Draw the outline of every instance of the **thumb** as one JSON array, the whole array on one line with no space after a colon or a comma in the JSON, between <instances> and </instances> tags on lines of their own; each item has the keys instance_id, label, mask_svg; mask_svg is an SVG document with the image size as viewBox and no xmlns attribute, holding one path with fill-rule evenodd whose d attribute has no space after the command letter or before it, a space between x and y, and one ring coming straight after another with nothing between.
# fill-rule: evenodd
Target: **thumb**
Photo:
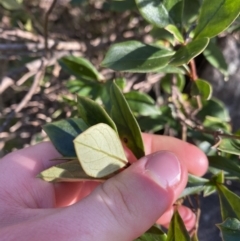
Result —
<instances>
[{"instance_id":1,"label":"thumb","mask_svg":"<svg viewBox=\"0 0 240 241\"><path fill-rule=\"evenodd\" d=\"M153 225L156 221L173 203L177 197L176 196L185 186L187 178L187 171L175 155L169 152L161 151L144 157L119 174L109 179L104 184L100 185L88 196L77 203L69 207L55 210L51 210L51 214L45 216L40 220L41 224L37 231L44 236L38 236L39 240L45 240L46 237L48 240L69 241L75 241L79 240L90 241L94 240L103 241L126 241L133 240L138 237ZM30 224L31 228L28 225L28 234L31 234L30 230L36 230L37 220ZM39 232L41 228L44 232Z\"/></svg>"},{"instance_id":2,"label":"thumb","mask_svg":"<svg viewBox=\"0 0 240 241\"><path fill-rule=\"evenodd\" d=\"M186 185L187 175L187 171L181 164L175 155L169 152L157 152L142 158L138 161L134 163L127 169L118 175L108 180L93 191L90 195L75 206L71 206L72 213L69 217L74 215L76 219L74 223L81 227L80 235L83 240L95 240L104 241L108 240L121 241L125 241L132 240L138 237L153 225L160 216L173 204L179 193ZM88 237L83 235L87 233ZM78 213L76 216L76 210Z\"/></svg>"}]
</instances>

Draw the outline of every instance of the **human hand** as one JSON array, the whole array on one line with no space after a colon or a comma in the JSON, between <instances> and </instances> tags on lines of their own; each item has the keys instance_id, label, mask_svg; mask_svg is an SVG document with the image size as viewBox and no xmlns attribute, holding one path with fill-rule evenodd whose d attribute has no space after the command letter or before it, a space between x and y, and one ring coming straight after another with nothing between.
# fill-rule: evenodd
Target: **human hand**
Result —
<instances>
[{"instance_id":1,"label":"human hand","mask_svg":"<svg viewBox=\"0 0 240 241\"><path fill-rule=\"evenodd\" d=\"M135 239L143 233L158 220L158 222L167 226L170 220L173 210L172 205L184 188L187 181L187 172L200 176L204 174L207 169L207 160L204 154L194 146L171 137L143 134L146 152L150 155L144 157L119 174L101 184L94 182L60 183L48 183L36 178L37 174L55 164L49 160L60 156L51 143L47 142L8 154L0 162L1 173L0 178L0 236L2 241L28 241L32 240L36 241L45 240L72 241L79 240L90 241L94 240L103 241L126 241ZM185 207L181 207L179 211L188 229L194 225L195 217L193 213Z\"/></svg>"}]
</instances>

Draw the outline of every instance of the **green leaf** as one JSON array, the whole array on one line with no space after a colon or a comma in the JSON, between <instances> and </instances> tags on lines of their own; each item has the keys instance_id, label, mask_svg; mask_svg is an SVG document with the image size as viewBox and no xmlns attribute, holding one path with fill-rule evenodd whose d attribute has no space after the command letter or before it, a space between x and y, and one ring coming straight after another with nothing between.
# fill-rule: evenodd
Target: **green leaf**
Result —
<instances>
[{"instance_id":1,"label":"green leaf","mask_svg":"<svg viewBox=\"0 0 240 241\"><path fill-rule=\"evenodd\" d=\"M180 43L184 43L184 41L183 37L178 28L174 25L170 25L172 24L168 25L165 27L165 29L174 35L175 39L177 39Z\"/></svg>"},{"instance_id":2,"label":"green leaf","mask_svg":"<svg viewBox=\"0 0 240 241\"><path fill-rule=\"evenodd\" d=\"M8 10L16 10L21 9L22 6L21 5L19 1L15 0L0 0L0 4L5 8Z\"/></svg>"},{"instance_id":3,"label":"green leaf","mask_svg":"<svg viewBox=\"0 0 240 241\"><path fill-rule=\"evenodd\" d=\"M149 230L145 232L142 236L134 240L135 241L166 241L167 237L167 235L159 228L155 226L152 226Z\"/></svg>"},{"instance_id":4,"label":"green leaf","mask_svg":"<svg viewBox=\"0 0 240 241\"><path fill-rule=\"evenodd\" d=\"M153 25L158 27L163 28L170 24L174 24L178 27L180 27L182 23L183 0L136 0L136 3L139 10L141 14L146 20L147 21Z\"/></svg>"},{"instance_id":5,"label":"green leaf","mask_svg":"<svg viewBox=\"0 0 240 241\"><path fill-rule=\"evenodd\" d=\"M163 115L154 115L150 116L141 116L137 119L139 124L141 128L141 130L145 131L149 131L156 132L163 129L166 124L167 120L165 119Z\"/></svg>"},{"instance_id":6,"label":"green leaf","mask_svg":"<svg viewBox=\"0 0 240 241\"><path fill-rule=\"evenodd\" d=\"M240 167L232 160L228 158L220 156L209 156L208 158L210 167L213 167L228 173L229 175L238 177L240 180Z\"/></svg>"},{"instance_id":7,"label":"green leaf","mask_svg":"<svg viewBox=\"0 0 240 241\"><path fill-rule=\"evenodd\" d=\"M223 152L232 154L237 155L239 156L240 154L240 149L236 147L236 146L232 140L227 138L223 138L221 141L220 145L218 146L218 150L222 151Z\"/></svg>"},{"instance_id":8,"label":"green leaf","mask_svg":"<svg viewBox=\"0 0 240 241\"><path fill-rule=\"evenodd\" d=\"M220 49L211 41L210 41L208 46L207 47L204 51L203 53L205 57L212 66L216 68L226 77L228 76L228 67L224 57Z\"/></svg>"},{"instance_id":9,"label":"green leaf","mask_svg":"<svg viewBox=\"0 0 240 241\"><path fill-rule=\"evenodd\" d=\"M104 123L110 126L111 127L117 132L117 128L115 124L111 118L103 108L98 104L94 101L88 98L83 97L78 95L77 100L78 109L80 116L88 126L92 126L97 124L100 123Z\"/></svg>"},{"instance_id":10,"label":"green leaf","mask_svg":"<svg viewBox=\"0 0 240 241\"><path fill-rule=\"evenodd\" d=\"M200 97L205 100L209 100L211 98L212 94L212 86L206 81L202 79L198 79L196 80L192 83L191 90L191 94L195 96L200 95L198 96L202 96Z\"/></svg>"},{"instance_id":11,"label":"green leaf","mask_svg":"<svg viewBox=\"0 0 240 241\"><path fill-rule=\"evenodd\" d=\"M145 155L143 142L140 129L135 118L132 113L126 100L117 85L113 82L110 93L112 107L111 112L111 116L115 123L117 127L120 138L133 153L138 159Z\"/></svg>"},{"instance_id":12,"label":"green leaf","mask_svg":"<svg viewBox=\"0 0 240 241\"><path fill-rule=\"evenodd\" d=\"M225 132L231 132L231 125L228 123L224 122L220 119L215 117L210 116L206 116L204 122L203 121L203 126L207 128L208 129L214 130L215 131L220 129L224 131Z\"/></svg>"},{"instance_id":13,"label":"green leaf","mask_svg":"<svg viewBox=\"0 0 240 241\"><path fill-rule=\"evenodd\" d=\"M89 128L74 139L74 144L78 159L85 173L90 176L96 178L101 178L106 177L120 171L120 170L128 165L128 161L126 158L125 153L123 149L122 144L117 134L108 124L100 123Z\"/></svg>"},{"instance_id":14,"label":"green leaf","mask_svg":"<svg viewBox=\"0 0 240 241\"><path fill-rule=\"evenodd\" d=\"M239 219L233 218L227 218L223 223L219 224L217 224L217 227L221 230L222 236L224 241L239 241L240 239L240 223Z\"/></svg>"},{"instance_id":15,"label":"green leaf","mask_svg":"<svg viewBox=\"0 0 240 241\"><path fill-rule=\"evenodd\" d=\"M117 78L116 77L115 82L120 89L123 90L124 90L125 86L126 88L127 80L124 78Z\"/></svg>"},{"instance_id":16,"label":"green leaf","mask_svg":"<svg viewBox=\"0 0 240 241\"><path fill-rule=\"evenodd\" d=\"M198 39L206 37L211 38L217 35L223 31L236 19L239 14L240 10L240 0L212 0L210 5L208 0L203 0L202 6L200 10L200 16L199 14L198 24L194 32L194 35L195 39Z\"/></svg>"},{"instance_id":17,"label":"green leaf","mask_svg":"<svg viewBox=\"0 0 240 241\"><path fill-rule=\"evenodd\" d=\"M197 116L200 120L204 120L206 116L210 116L215 117L223 121L223 122L227 122L230 121L230 117L226 107L225 106L223 102L215 98L213 98L209 100L204 100L202 101L203 107L198 113Z\"/></svg>"},{"instance_id":18,"label":"green leaf","mask_svg":"<svg viewBox=\"0 0 240 241\"><path fill-rule=\"evenodd\" d=\"M67 119L47 124L43 126L44 131L45 131L55 147L63 156L70 157L76 157L75 149L74 148L73 141L75 138L77 136L88 128L88 127L85 122L81 119L73 118L69 119Z\"/></svg>"},{"instance_id":19,"label":"green leaf","mask_svg":"<svg viewBox=\"0 0 240 241\"><path fill-rule=\"evenodd\" d=\"M152 31L151 29L150 33L154 39L158 40L156 41L163 40L165 42L167 41L171 43L173 46L174 42L174 38L173 34L172 34L168 31L166 29L162 28L154 27L153 25Z\"/></svg>"},{"instance_id":20,"label":"green leaf","mask_svg":"<svg viewBox=\"0 0 240 241\"><path fill-rule=\"evenodd\" d=\"M166 75L161 79L160 84L161 87L166 93L171 94L172 83L173 75L169 74ZM173 76L176 77L176 81L175 85L177 86L180 91L182 91L185 85L185 77L182 75L178 74L178 75Z\"/></svg>"},{"instance_id":21,"label":"green leaf","mask_svg":"<svg viewBox=\"0 0 240 241\"><path fill-rule=\"evenodd\" d=\"M193 23L197 18L200 6L200 1L198 0L184 0L183 17L183 26L184 24L186 28L189 28L189 25Z\"/></svg>"},{"instance_id":22,"label":"green leaf","mask_svg":"<svg viewBox=\"0 0 240 241\"><path fill-rule=\"evenodd\" d=\"M204 185L200 185L198 186L186 187L182 192L178 198L182 198L187 196L195 194L199 194L201 192L205 189L205 186Z\"/></svg>"},{"instance_id":23,"label":"green leaf","mask_svg":"<svg viewBox=\"0 0 240 241\"><path fill-rule=\"evenodd\" d=\"M179 67L167 65L168 66L165 66L154 71L152 72L159 73L164 73L168 74L166 73L177 74L186 74L185 68L184 70L182 67Z\"/></svg>"},{"instance_id":24,"label":"green leaf","mask_svg":"<svg viewBox=\"0 0 240 241\"><path fill-rule=\"evenodd\" d=\"M102 76L96 69L87 59L79 57L71 56L66 56L68 57L63 57L63 58L59 60L60 65L68 72L79 78L84 82L88 84L93 83L91 84L96 83L104 79L103 78Z\"/></svg>"},{"instance_id":25,"label":"green leaf","mask_svg":"<svg viewBox=\"0 0 240 241\"><path fill-rule=\"evenodd\" d=\"M136 91L131 91L124 94L124 95L128 103L131 110L135 113L139 115L147 116L150 115L156 115L160 114L160 112L159 108L155 105L155 101L148 95L144 93Z\"/></svg>"},{"instance_id":26,"label":"green leaf","mask_svg":"<svg viewBox=\"0 0 240 241\"><path fill-rule=\"evenodd\" d=\"M197 233L195 232L191 238L191 241L199 241L198 236L197 238Z\"/></svg>"},{"instance_id":27,"label":"green leaf","mask_svg":"<svg viewBox=\"0 0 240 241\"><path fill-rule=\"evenodd\" d=\"M218 184L216 185L220 201L220 205L221 209L222 220L226 220L229 217L236 218L240 219L240 204L239 206L240 201L240 197L236 195L236 194L232 192L223 185L222 184Z\"/></svg>"},{"instance_id":28,"label":"green leaf","mask_svg":"<svg viewBox=\"0 0 240 241\"><path fill-rule=\"evenodd\" d=\"M200 177L190 174L188 174L188 184L186 188L183 191L179 197L180 198L182 198L186 196L194 194L198 194L200 192L204 191L209 188L208 187L207 185L210 185L209 180L204 178Z\"/></svg>"},{"instance_id":29,"label":"green leaf","mask_svg":"<svg viewBox=\"0 0 240 241\"><path fill-rule=\"evenodd\" d=\"M73 161L68 161L49 168L43 171L39 174L36 176L48 182L68 182L87 181L100 181L105 179L96 179L92 177L87 175L83 170L78 160L71 160Z\"/></svg>"},{"instance_id":30,"label":"green leaf","mask_svg":"<svg viewBox=\"0 0 240 241\"><path fill-rule=\"evenodd\" d=\"M178 212L179 211L175 211L175 212L171 220L169 228L167 235L167 240L165 241L190 241L190 238L183 221L180 216Z\"/></svg>"},{"instance_id":31,"label":"green leaf","mask_svg":"<svg viewBox=\"0 0 240 241\"><path fill-rule=\"evenodd\" d=\"M90 98L95 99L99 96L103 88L103 85L96 83L95 84L91 83L86 83L86 80L71 80L67 82L66 85L68 89L71 93L77 93L77 94L82 96L86 96Z\"/></svg>"},{"instance_id":32,"label":"green leaf","mask_svg":"<svg viewBox=\"0 0 240 241\"><path fill-rule=\"evenodd\" d=\"M207 184L205 183L209 182L209 180L205 178L200 177L190 174L188 174L188 182L192 184Z\"/></svg>"},{"instance_id":33,"label":"green leaf","mask_svg":"<svg viewBox=\"0 0 240 241\"><path fill-rule=\"evenodd\" d=\"M170 64L173 65L180 66L178 65L188 64L190 60L202 53L207 46L209 42L209 39L207 38L201 38L203 39L198 39L193 41L182 47L174 54L170 60Z\"/></svg>"},{"instance_id":34,"label":"green leaf","mask_svg":"<svg viewBox=\"0 0 240 241\"><path fill-rule=\"evenodd\" d=\"M158 69L162 67L166 66L174 52L164 49L159 48L155 46L147 45L137 41L129 41L121 43L114 44L108 51L102 63L102 66L110 68L117 71L139 72L150 72Z\"/></svg>"}]
</instances>

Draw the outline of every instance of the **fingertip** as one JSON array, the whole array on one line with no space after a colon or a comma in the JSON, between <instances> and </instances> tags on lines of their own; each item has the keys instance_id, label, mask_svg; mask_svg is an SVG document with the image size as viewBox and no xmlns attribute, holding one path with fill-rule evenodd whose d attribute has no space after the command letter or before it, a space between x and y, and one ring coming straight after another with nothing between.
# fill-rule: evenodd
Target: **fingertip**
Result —
<instances>
[{"instance_id":1,"label":"fingertip","mask_svg":"<svg viewBox=\"0 0 240 241\"><path fill-rule=\"evenodd\" d=\"M147 154L158 151L165 150L172 152L179 157L180 161L186 166L189 172L195 175L200 176L204 175L206 172L208 168L208 160L204 152L194 145L176 138L168 136L155 135L151 134L143 133L142 135L143 137L146 153Z\"/></svg>"},{"instance_id":2,"label":"fingertip","mask_svg":"<svg viewBox=\"0 0 240 241\"><path fill-rule=\"evenodd\" d=\"M189 172L197 176L202 176L207 172L208 166L208 159L205 153L200 149L194 145L193 145L189 143L184 143L189 146L188 147L187 159L192 160L188 162L188 164Z\"/></svg>"}]
</instances>

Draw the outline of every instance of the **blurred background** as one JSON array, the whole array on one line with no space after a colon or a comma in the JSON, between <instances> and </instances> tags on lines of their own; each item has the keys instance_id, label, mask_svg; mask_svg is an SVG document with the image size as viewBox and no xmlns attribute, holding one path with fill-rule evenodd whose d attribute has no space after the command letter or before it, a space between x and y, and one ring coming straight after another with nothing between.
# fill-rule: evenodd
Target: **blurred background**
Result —
<instances>
[{"instance_id":1,"label":"blurred background","mask_svg":"<svg viewBox=\"0 0 240 241\"><path fill-rule=\"evenodd\" d=\"M12 151L47 139L46 135L42 130L42 126L46 123L65 118L74 116L76 112L73 101L77 93L91 97L89 90L73 83L73 77L63 69L59 62L62 57L70 55L86 57L106 79L125 78L126 82L124 91L134 90L150 94L156 101L159 96L159 82L162 77L161 73L156 74L141 74L117 73L99 66L106 52L113 43L129 40L140 40L146 43L152 43L156 37L152 28L140 15L136 10L134 1L130 0L123 3L120 1L84 0L0 0L0 131L0 157ZM205 58L201 54L197 59L197 67L199 76L212 82L214 95L225 103L230 114L233 131L240 128L240 87L239 83L240 69L240 54L239 29L240 23L237 18L236 24L229 31L218 36L217 42L226 60L228 74L225 75L209 65ZM204 214L201 219L200 231L200 240L220 240L218 229L213 226L220 219L220 213L215 204L217 197L213 194L202 208ZM46 67L44 73L40 71L43 65ZM166 134L163 130L160 134Z\"/></svg>"}]
</instances>

